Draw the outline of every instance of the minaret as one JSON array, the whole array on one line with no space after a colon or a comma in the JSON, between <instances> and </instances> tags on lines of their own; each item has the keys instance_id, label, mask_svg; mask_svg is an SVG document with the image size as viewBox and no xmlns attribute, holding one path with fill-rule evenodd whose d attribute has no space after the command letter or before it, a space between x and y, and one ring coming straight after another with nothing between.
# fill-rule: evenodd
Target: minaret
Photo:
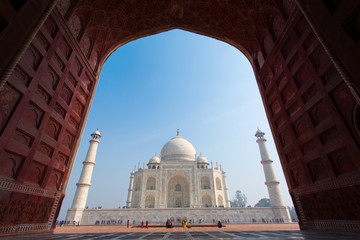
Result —
<instances>
[{"instance_id":1,"label":"minaret","mask_svg":"<svg viewBox=\"0 0 360 240\"><path fill-rule=\"evenodd\" d=\"M89 188L91 185L91 180L94 164L95 166L95 160L98 144L100 143L99 139L101 138L100 132L97 130L91 134L92 139L89 141L90 145L86 157L84 162L83 160L83 167L81 175L77 184L77 189L72 203L72 207L68 211L66 219L68 221L80 221L82 216L82 211L85 209Z\"/></svg>"},{"instance_id":2,"label":"minaret","mask_svg":"<svg viewBox=\"0 0 360 240\"><path fill-rule=\"evenodd\" d=\"M134 179L135 170L131 172L130 179L129 187L128 192L128 197L126 203L126 208L131 208L132 198L133 187Z\"/></svg>"},{"instance_id":3,"label":"minaret","mask_svg":"<svg viewBox=\"0 0 360 240\"><path fill-rule=\"evenodd\" d=\"M222 171L222 168L220 163L220 168L222 172L223 182L224 190L225 202L225 206L223 207L228 208L232 207L231 206L231 201L229 195L228 185L227 184L226 173L223 169Z\"/></svg>"},{"instance_id":4,"label":"minaret","mask_svg":"<svg viewBox=\"0 0 360 240\"><path fill-rule=\"evenodd\" d=\"M279 182L276 178L276 176L272 165L273 161L270 158L266 145L266 140L264 137L265 133L258 129L256 132L255 136L257 137L257 141L256 141L259 145L260 152L261 158L261 162L263 166L265 177L266 182L264 183L267 185L270 201L272 207L276 207L285 206L285 205L282 198L279 187Z\"/></svg>"}]
</instances>

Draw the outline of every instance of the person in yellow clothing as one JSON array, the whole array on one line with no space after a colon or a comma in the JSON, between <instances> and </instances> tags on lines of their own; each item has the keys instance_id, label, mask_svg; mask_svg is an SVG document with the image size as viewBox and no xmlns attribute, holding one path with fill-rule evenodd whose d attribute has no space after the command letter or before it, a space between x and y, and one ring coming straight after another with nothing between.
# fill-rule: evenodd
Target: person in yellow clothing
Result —
<instances>
[{"instance_id":1,"label":"person in yellow clothing","mask_svg":"<svg viewBox=\"0 0 360 240\"><path fill-rule=\"evenodd\" d=\"M184 228L186 228L187 223L186 219L183 219L182 222Z\"/></svg>"}]
</instances>

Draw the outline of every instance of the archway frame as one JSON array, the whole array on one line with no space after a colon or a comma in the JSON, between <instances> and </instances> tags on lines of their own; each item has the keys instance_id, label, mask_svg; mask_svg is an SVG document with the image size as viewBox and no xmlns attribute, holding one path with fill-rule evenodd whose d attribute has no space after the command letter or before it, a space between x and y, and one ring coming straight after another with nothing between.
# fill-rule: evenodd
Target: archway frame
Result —
<instances>
[{"instance_id":1,"label":"archway frame","mask_svg":"<svg viewBox=\"0 0 360 240\"><path fill-rule=\"evenodd\" d=\"M53 10L54 2L32 0L18 6L5 1L1 3L2 26L0 42L4 59L0 66L2 71L0 80L3 87L0 94L10 94L11 99L0 107L8 106L8 111L2 111L0 146L0 161L12 160L17 164L9 170L3 170L1 177L1 200L6 205L18 199L22 205L26 201L39 203L47 207L32 221L24 214L15 220L15 216L5 211L7 221L0 221L1 232L33 232L50 231L58 214L86 120L96 88L101 66L109 55L118 47L135 39L167 30L177 28L209 36L233 45L245 54L253 67L290 191L303 229L321 229L359 231L360 220L348 211L344 201L357 207L359 179L359 136L355 134L351 112L359 98L359 72L356 65L360 60L360 51L348 26L357 19L351 14L359 3L346 2L341 5L319 1L315 5L308 1L300 2L302 14L292 1L262 0L260 8L250 2L238 2L234 5L228 1L207 1L196 7L196 2L159 1L160 18L151 18L152 11L142 15L139 7L124 19L132 19L138 13L150 21L138 21L125 25L136 31L118 41L116 33L106 33L109 29L100 24L99 7L110 7L111 1L98 3L61 0ZM92 38L88 47L83 41L85 34L90 34ZM337 204L336 214L332 215L325 209L331 209L332 204ZM343 46L354 51L351 56L344 54ZM227 12L222 20L215 14ZM26 114L28 110L35 112L35 118ZM165 20L156 27L156 19ZM137 0L126 7L131 10ZM339 157L345 167L337 165ZM142 0L142 4L151 4L151 1ZM348 16L346 20L340 19L341 14ZM49 126L55 126L55 130L49 132ZM250 25L247 33L241 31ZM248 43L243 39L243 35L249 38ZM335 39L331 36L341 37L341 41ZM45 82L40 78L50 76ZM122 22L121 12L117 21ZM13 38L14 42L9 43L8 38ZM313 205L320 200L322 205ZM64 96L71 96L68 102ZM331 22L332 30L326 22Z\"/></svg>"}]
</instances>

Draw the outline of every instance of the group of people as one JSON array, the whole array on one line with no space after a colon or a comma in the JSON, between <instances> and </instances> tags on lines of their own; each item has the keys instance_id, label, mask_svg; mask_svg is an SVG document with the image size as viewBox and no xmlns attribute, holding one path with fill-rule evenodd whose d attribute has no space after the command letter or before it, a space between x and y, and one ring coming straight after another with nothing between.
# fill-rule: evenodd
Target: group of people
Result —
<instances>
[{"instance_id":1,"label":"group of people","mask_svg":"<svg viewBox=\"0 0 360 240\"><path fill-rule=\"evenodd\" d=\"M97 207L93 207L90 209L102 209L102 206L98 206ZM86 205L85 209L89 209L88 205L87 207Z\"/></svg>"},{"instance_id":2,"label":"group of people","mask_svg":"<svg viewBox=\"0 0 360 240\"><path fill-rule=\"evenodd\" d=\"M141 228L145 228L143 227L148 228L149 226L149 225L148 221L145 222L145 226L144 223L144 221L142 221L141 224ZM127 220L127 228L129 228L130 224L130 220ZM133 224L135 224L135 220L134 219Z\"/></svg>"},{"instance_id":3,"label":"group of people","mask_svg":"<svg viewBox=\"0 0 360 240\"><path fill-rule=\"evenodd\" d=\"M173 224L171 220L169 219L168 218L165 224L167 229L168 228L172 228L173 226ZM188 224L186 219L183 219L182 222L183 227L186 228L186 227L191 228L191 225L190 225L188 225ZM148 228L149 226L148 220L147 219L144 226L144 221L141 222L141 228ZM217 226L219 227L217 228L222 228L223 226L221 222L222 221L218 221ZM127 220L127 228L129 228L130 224L130 220ZM190 219L190 223L191 224L191 221ZM134 222L135 224L135 221Z\"/></svg>"},{"instance_id":4,"label":"group of people","mask_svg":"<svg viewBox=\"0 0 360 240\"><path fill-rule=\"evenodd\" d=\"M271 220L265 219L263 217L262 222L265 223L270 223L268 222L273 223L284 223L284 220L282 218L278 219L269 219ZM253 219L253 222L256 222L256 219Z\"/></svg>"},{"instance_id":5,"label":"group of people","mask_svg":"<svg viewBox=\"0 0 360 240\"><path fill-rule=\"evenodd\" d=\"M59 225L61 227L65 225L71 225L71 221L65 221L63 220L59 221L60 220L56 221L56 225ZM72 223L72 225L76 226L80 226L80 221L78 221L74 220Z\"/></svg>"},{"instance_id":6,"label":"group of people","mask_svg":"<svg viewBox=\"0 0 360 240\"><path fill-rule=\"evenodd\" d=\"M63 220L59 221L56 221L56 224L60 226L61 228L66 222Z\"/></svg>"},{"instance_id":7,"label":"group of people","mask_svg":"<svg viewBox=\"0 0 360 240\"><path fill-rule=\"evenodd\" d=\"M230 223L230 220L228 219L224 219L226 220L220 220L221 222L226 223ZM217 220L213 219L213 223L216 223L216 221Z\"/></svg>"},{"instance_id":8,"label":"group of people","mask_svg":"<svg viewBox=\"0 0 360 240\"><path fill-rule=\"evenodd\" d=\"M142 221L141 224L141 228L144 228L144 221ZM148 228L148 221L146 221L146 223L145 227Z\"/></svg>"}]
</instances>

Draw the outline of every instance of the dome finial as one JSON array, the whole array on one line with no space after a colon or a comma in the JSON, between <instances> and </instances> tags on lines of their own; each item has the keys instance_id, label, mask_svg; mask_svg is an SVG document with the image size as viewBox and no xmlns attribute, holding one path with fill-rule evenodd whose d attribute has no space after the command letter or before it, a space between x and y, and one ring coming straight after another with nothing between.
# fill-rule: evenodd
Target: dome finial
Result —
<instances>
[{"instance_id":1,"label":"dome finial","mask_svg":"<svg viewBox=\"0 0 360 240\"><path fill-rule=\"evenodd\" d=\"M266 133L262 132L258 127L258 129L255 134L255 136L259 139L263 139L265 134Z\"/></svg>"},{"instance_id":2,"label":"dome finial","mask_svg":"<svg viewBox=\"0 0 360 240\"><path fill-rule=\"evenodd\" d=\"M97 139L98 141L101 137L101 135L99 131L98 130L98 129L95 131L91 134L90 134L92 138L93 139Z\"/></svg>"},{"instance_id":3,"label":"dome finial","mask_svg":"<svg viewBox=\"0 0 360 240\"><path fill-rule=\"evenodd\" d=\"M177 136L179 136L179 128L177 128Z\"/></svg>"}]
</instances>

